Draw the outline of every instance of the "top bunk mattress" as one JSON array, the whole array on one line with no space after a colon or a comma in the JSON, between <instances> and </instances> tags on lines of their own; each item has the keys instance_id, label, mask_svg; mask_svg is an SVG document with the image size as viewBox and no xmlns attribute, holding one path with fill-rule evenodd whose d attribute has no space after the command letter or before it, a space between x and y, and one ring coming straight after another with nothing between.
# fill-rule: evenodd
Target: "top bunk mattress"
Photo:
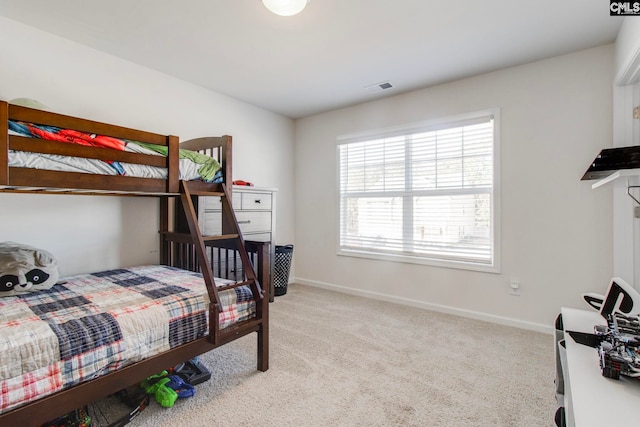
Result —
<instances>
[{"instance_id":1,"label":"top bunk mattress","mask_svg":"<svg viewBox=\"0 0 640 427\"><path fill-rule=\"evenodd\" d=\"M69 277L49 289L23 295L0 298L0 414L21 405L203 337L208 335L209 297L201 274L172 267L154 265L112 270ZM256 316L256 306L251 290L245 286L218 291L221 303L219 322L221 329ZM215 279L217 287L221 287L234 282L222 279Z\"/></svg>"},{"instance_id":2,"label":"top bunk mattress","mask_svg":"<svg viewBox=\"0 0 640 427\"><path fill-rule=\"evenodd\" d=\"M159 196L176 195L180 193L181 182L191 181L193 189L199 192L223 192L223 183L231 181L232 148L230 136L199 138L187 142L182 147L177 136L161 134L16 105L0 100L0 192L28 192Z\"/></svg>"},{"instance_id":3,"label":"top bunk mattress","mask_svg":"<svg viewBox=\"0 0 640 427\"><path fill-rule=\"evenodd\" d=\"M8 166L13 167L107 175L117 175L144 178L167 179L168 173L166 168L148 165L61 155L9 150L8 155ZM167 156L168 151L166 147L123 139L77 131L68 129L9 120L9 135L19 136L57 142L112 149L134 153L162 156ZM179 179L188 181L199 180L210 183L219 183L223 181L223 176L220 163L212 157L194 151L179 149Z\"/></svg>"}]
</instances>

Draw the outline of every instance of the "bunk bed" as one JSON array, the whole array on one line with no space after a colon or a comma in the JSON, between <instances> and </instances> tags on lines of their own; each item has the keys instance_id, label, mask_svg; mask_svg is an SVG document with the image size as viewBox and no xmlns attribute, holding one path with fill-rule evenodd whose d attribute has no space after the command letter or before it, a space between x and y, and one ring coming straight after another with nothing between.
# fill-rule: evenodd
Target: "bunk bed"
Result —
<instances>
[{"instance_id":1,"label":"bunk bed","mask_svg":"<svg viewBox=\"0 0 640 427\"><path fill-rule=\"evenodd\" d=\"M135 356L130 360L119 359L90 371L69 373L73 379L55 380L35 376L23 366L21 372L9 374L0 364L0 425L37 425L123 389L163 370L251 333L257 333L257 370L266 371L269 365L268 324L268 286L261 287L260 283L268 283L269 244L244 242L231 204L232 158L231 137L199 138L180 146L178 138L14 105L0 100L0 192L132 196L158 198L160 219L159 266L140 266L71 277L47 291L0 298L0 321L12 316L11 307L39 305L43 300L48 308L55 295L66 295L67 301L79 299L68 294L90 298L90 282L96 281L101 299L108 286L120 286L124 283L160 283L159 302L151 301L154 308L171 306L167 311L182 307L177 316L191 325L181 338L144 352L127 351ZM200 232L194 206L200 196L220 197L222 205L222 236L203 236ZM207 180L195 179L193 172L182 172L184 148L217 159L220 171L214 175L208 169ZM229 251L239 254L245 275L239 282L214 277L212 265ZM40 328L65 329L59 324L70 317L35 313L36 321L51 321ZM86 360L78 357L78 351L67 349L75 358L63 354L58 364L85 364ZM104 139L108 145L81 142L75 143L76 138L83 140L87 135L91 139ZM0 333L0 347L4 353L11 341ZM193 300L185 303L176 299L182 291ZM147 297L156 298L156 289L140 291ZM32 387L34 378L49 385ZM101 354L117 351L103 345ZM94 165L85 170L80 165L85 161ZM246 309L243 313L233 312L240 304ZM138 145L134 150L122 148L130 143ZM72 158L71 166L64 165L64 158ZM152 170L151 175L133 169ZM52 370L51 366L39 366L40 370ZM110 335L117 335L112 324ZM81 286L72 288L78 280Z\"/></svg>"}]
</instances>

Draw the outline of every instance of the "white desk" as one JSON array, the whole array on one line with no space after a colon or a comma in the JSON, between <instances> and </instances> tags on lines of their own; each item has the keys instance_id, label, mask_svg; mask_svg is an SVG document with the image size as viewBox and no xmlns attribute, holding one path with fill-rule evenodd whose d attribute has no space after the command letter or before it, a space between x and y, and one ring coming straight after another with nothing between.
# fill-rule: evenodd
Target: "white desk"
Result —
<instances>
[{"instance_id":1,"label":"white desk","mask_svg":"<svg viewBox=\"0 0 640 427\"><path fill-rule=\"evenodd\" d=\"M563 372L565 392L565 413L568 426L585 427L593 426L598 427L613 425L640 425L640 380L621 376L620 380L615 380L603 377L600 370L598 353L596 349L576 343L567 331L593 333L594 325L599 324L606 325L605 321L596 310L582 310L563 308L561 312L563 321L566 352L566 367L563 363Z\"/></svg>"}]
</instances>

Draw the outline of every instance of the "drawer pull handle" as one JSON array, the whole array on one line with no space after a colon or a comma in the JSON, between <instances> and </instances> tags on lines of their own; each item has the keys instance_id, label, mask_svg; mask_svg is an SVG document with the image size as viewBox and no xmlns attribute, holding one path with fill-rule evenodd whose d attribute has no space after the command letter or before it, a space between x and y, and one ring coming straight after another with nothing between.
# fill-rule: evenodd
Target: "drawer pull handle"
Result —
<instances>
[{"instance_id":1,"label":"drawer pull handle","mask_svg":"<svg viewBox=\"0 0 640 427\"><path fill-rule=\"evenodd\" d=\"M238 224L250 224L251 222L251 220L246 220L242 221L238 221Z\"/></svg>"},{"instance_id":2,"label":"drawer pull handle","mask_svg":"<svg viewBox=\"0 0 640 427\"><path fill-rule=\"evenodd\" d=\"M257 199L253 202L256 204L261 204L261 199Z\"/></svg>"}]
</instances>

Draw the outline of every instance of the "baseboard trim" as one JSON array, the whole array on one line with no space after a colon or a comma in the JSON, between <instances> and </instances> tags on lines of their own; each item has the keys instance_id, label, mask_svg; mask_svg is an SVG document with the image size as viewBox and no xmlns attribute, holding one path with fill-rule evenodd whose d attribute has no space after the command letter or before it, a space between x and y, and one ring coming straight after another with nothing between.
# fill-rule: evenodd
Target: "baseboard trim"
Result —
<instances>
[{"instance_id":1,"label":"baseboard trim","mask_svg":"<svg viewBox=\"0 0 640 427\"><path fill-rule=\"evenodd\" d=\"M394 296L376 292L361 290L328 283L297 277L290 282L307 286L325 289L352 295L405 305L423 309L475 319L539 332L549 334L553 334L553 329L551 325L548 325L500 316L442 305L417 301L407 298Z\"/></svg>"}]
</instances>

